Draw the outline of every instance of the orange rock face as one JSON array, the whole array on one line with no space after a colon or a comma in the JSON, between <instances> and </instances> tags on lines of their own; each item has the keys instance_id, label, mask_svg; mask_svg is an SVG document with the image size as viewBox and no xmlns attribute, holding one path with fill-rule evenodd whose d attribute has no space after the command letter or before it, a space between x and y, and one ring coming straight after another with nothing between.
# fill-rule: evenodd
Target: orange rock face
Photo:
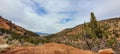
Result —
<instances>
[{"instance_id":1,"label":"orange rock face","mask_svg":"<svg viewBox=\"0 0 120 54\"><path fill-rule=\"evenodd\" d=\"M23 35L27 32L29 31L15 24L8 20L3 18L3 17L0 16L0 28L3 28L17 33L21 35Z\"/></svg>"},{"instance_id":2,"label":"orange rock face","mask_svg":"<svg viewBox=\"0 0 120 54\"><path fill-rule=\"evenodd\" d=\"M49 44L45 44L41 46L24 46L12 48L6 51L5 51L2 53L0 54L115 54L115 52L111 49L104 49L97 52L99 53L95 53L91 51L87 50L78 49L73 47L62 44L52 43L47 43Z\"/></svg>"},{"instance_id":3,"label":"orange rock face","mask_svg":"<svg viewBox=\"0 0 120 54\"><path fill-rule=\"evenodd\" d=\"M115 52L111 49L104 49L102 50L101 50L97 53L100 54L115 54Z\"/></svg>"},{"instance_id":4,"label":"orange rock face","mask_svg":"<svg viewBox=\"0 0 120 54\"><path fill-rule=\"evenodd\" d=\"M8 21L1 18L0 19L0 28L10 29L11 28L7 25Z\"/></svg>"},{"instance_id":5,"label":"orange rock face","mask_svg":"<svg viewBox=\"0 0 120 54\"><path fill-rule=\"evenodd\" d=\"M83 50L71 47L72 46L68 46L63 44L49 43L50 44L46 44L41 46L37 46L33 47L34 46L29 46L17 47L7 51L8 52L1 53L4 54L97 54L93 52L88 50Z\"/></svg>"}]
</instances>

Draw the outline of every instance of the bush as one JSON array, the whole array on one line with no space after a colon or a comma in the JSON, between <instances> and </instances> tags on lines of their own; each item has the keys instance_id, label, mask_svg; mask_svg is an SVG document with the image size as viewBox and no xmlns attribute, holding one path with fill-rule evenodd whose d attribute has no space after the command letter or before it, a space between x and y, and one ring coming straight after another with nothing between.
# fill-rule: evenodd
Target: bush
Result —
<instances>
[{"instance_id":1,"label":"bush","mask_svg":"<svg viewBox=\"0 0 120 54\"><path fill-rule=\"evenodd\" d=\"M116 45L117 41L116 37L110 37L108 40L109 47L110 45L112 47L115 43Z\"/></svg>"},{"instance_id":2,"label":"bush","mask_svg":"<svg viewBox=\"0 0 120 54\"><path fill-rule=\"evenodd\" d=\"M0 28L0 30L2 33L6 33L11 35L9 36L4 37L9 40L7 40L8 45L12 40L14 41L15 40L19 42L21 43L19 44L24 44L22 43L27 42L37 45L40 43L45 43L50 42L46 40L39 37L37 34L33 33L30 31L27 32L27 36L22 35L18 34L15 32L9 30L3 29L5 28ZM28 36L29 35L31 36ZM13 44L14 44L14 43L13 42Z\"/></svg>"}]
</instances>

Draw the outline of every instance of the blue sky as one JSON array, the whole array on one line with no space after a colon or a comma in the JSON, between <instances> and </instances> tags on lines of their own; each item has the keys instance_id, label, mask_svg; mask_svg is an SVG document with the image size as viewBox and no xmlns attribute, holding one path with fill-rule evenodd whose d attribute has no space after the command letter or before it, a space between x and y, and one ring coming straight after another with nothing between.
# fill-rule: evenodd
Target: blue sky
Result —
<instances>
[{"instance_id":1,"label":"blue sky","mask_svg":"<svg viewBox=\"0 0 120 54\"><path fill-rule=\"evenodd\" d=\"M83 23L86 22L88 22L90 18L90 12L94 12L98 20L102 20L115 17L120 17L120 0L0 0L0 15L4 17L5 18L10 20L18 25L19 25L25 28L34 32L52 33L55 33L60 31L66 28L70 28Z\"/></svg>"}]
</instances>

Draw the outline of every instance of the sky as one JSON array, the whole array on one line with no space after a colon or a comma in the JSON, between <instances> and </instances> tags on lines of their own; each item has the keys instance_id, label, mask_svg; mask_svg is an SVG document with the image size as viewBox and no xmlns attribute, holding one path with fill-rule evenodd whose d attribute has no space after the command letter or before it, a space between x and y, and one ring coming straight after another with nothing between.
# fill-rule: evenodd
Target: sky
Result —
<instances>
[{"instance_id":1,"label":"sky","mask_svg":"<svg viewBox=\"0 0 120 54\"><path fill-rule=\"evenodd\" d=\"M74 26L81 24L85 22L88 22L90 19L90 13L93 12L94 12L95 15L98 20L102 20L116 17L120 17L120 0L0 0L0 16L4 17L5 18L22 27L32 31L35 32L50 33L54 33L59 32L66 28L76 27Z\"/></svg>"}]
</instances>

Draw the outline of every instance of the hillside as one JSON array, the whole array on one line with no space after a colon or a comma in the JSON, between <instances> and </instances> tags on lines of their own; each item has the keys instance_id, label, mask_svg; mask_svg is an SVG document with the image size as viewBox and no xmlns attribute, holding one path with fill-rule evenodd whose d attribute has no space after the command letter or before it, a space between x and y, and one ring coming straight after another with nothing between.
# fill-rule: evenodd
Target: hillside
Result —
<instances>
[{"instance_id":1,"label":"hillside","mask_svg":"<svg viewBox=\"0 0 120 54\"><path fill-rule=\"evenodd\" d=\"M7 44L11 46L16 46L29 45L35 45L42 44L47 42L48 41L44 39L37 34L33 32L19 26L4 18L0 17L0 44Z\"/></svg>"},{"instance_id":2,"label":"hillside","mask_svg":"<svg viewBox=\"0 0 120 54\"><path fill-rule=\"evenodd\" d=\"M77 26L76 26L72 28L65 29L62 31L55 34L52 35L59 36L76 36L80 34L81 32L82 34L83 26L84 25L79 25ZM109 26L110 28L109 27L110 31L117 31L116 34L117 32L120 36L120 17L116 18L113 18L105 20L99 21L101 24L104 24Z\"/></svg>"},{"instance_id":3,"label":"hillside","mask_svg":"<svg viewBox=\"0 0 120 54\"><path fill-rule=\"evenodd\" d=\"M18 34L28 36L39 36L37 34L30 31L19 26L4 18L0 16L0 28L5 28L3 29L9 30L13 32L16 32Z\"/></svg>"},{"instance_id":4,"label":"hillside","mask_svg":"<svg viewBox=\"0 0 120 54\"><path fill-rule=\"evenodd\" d=\"M98 25L102 26L102 27L98 29L102 29L103 32L105 32L103 36L104 36L104 37L104 38L100 38L93 36L92 36L93 38L88 37L91 35L87 35L90 33L87 33L84 35L85 24L82 24L72 28L65 29L62 31L55 34L50 35L46 37L48 40L53 42L66 44L77 48L91 50L96 52L97 51L101 49L108 48L112 48L119 54L120 52L119 53L120 48L119 50L120 46L120 17L116 18L113 18L105 20L99 21L98 22L99 24ZM93 30L89 31L91 30L86 30L87 32L91 32ZM94 35L96 34L92 33L90 34ZM92 25L88 22L87 24L88 24ZM106 30L103 29L106 28ZM100 34L99 31L98 34ZM105 37L106 36L108 37L105 38ZM95 27L94 29L96 29Z\"/></svg>"},{"instance_id":5,"label":"hillside","mask_svg":"<svg viewBox=\"0 0 120 54\"><path fill-rule=\"evenodd\" d=\"M58 33L47 36L42 36L42 37L40 37L38 35L30 31L27 30L10 22L11 22L1 17L0 19L2 20L0 22L1 22L1 28L0 28L0 45L1 43L3 44L3 43L8 44L10 48L11 46L21 46L21 47L17 47L13 49L10 49L10 51L4 52L6 54L10 53L11 54L12 52L15 52L15 54L20 53L23 54L23 53L32 53L32 54L36 52L38 53L40 53L40 54L44 52L45 54L50 53L54 54L54 53L60 53L60 54L62 53L65 54L65 53L68 54L68 53L66 53L67 51L64 52L62 52L61 51L59 52L59 50L57 52L56 49L60 48L61 49L62 48L62 50L70 50L68 52L71 52L72 54L76 53L77 54L77 53L81 53L81 52L85 54L87 54L87 51L84 52L83 50L81 51L81 50L79 50L79 49L84 49L84 50L91 50L89 54L91 53L91 51L96 52L101 49L111 48L116 51L115 52L118 54L120 53L119 51L120 51L120 18L112 18L112 19L108 19L109 20L95 21L99 23L97 25L99 25L100 27L96 27L93 29L92 30L85 30L85 25L89 25L89 26L86 26L88 29L90 25L94 25L91 22L88 22L88 23L82 24L72 28L68 28ZM38 45L41 45L49 42L62 43L62 44L66 44L66 45L59 45L59 44L54 44L54 43L51 44L47 44L42 46L38 46ZM94 32L93 30L95 29L97 31L103 32L103 33L100 33L99 32L96 34ZM97 34L104 34L102 35L103 37L101 37L99 38L99 37L97 37L98 35ZM84 31L87 31L87 32L93 32L90 34L89 33L86 33L84 34ZM41 50L41 52L40 51L37 51L37 50ZM69 46L73 46L73 47L69 47ZM80 51L80 52L76 52L76 51ZM53 49L52 51L49 50ZM99 30L99 29L102 29L102 30ZM97 35L96 37L94 35ZM69 45L69 46L66 46L66 45ZM33 46L36 46L36 47L33 47ZM73 48L73 47L76 47L76 48ZM43 50L43 47L45 50ZM78 50L76 48L79 48ZM75 52L74 52L74 49L75 49ZM4 50L1 50L1 51L4 51ZM105 27L106 29L104 30ZM23 31L22 33L21 31ZM20 52L19 50L21 50ZM90 29L91 29L91 26ZM34 49L34 50L31 49ZM100 28L98 29L98 28ZM104 32L106 32L104 33ZM49 46L47 47L47 46ZM69 48L67 49L67 48ZM16 50L14 51L14 50ZM34 50L36 50L34 51ZM47 52L46 51L47 50ZM21 52L21 51L23 51ZM18 29L19 28L19 29ZM98 30L97 30L98 29ZM107 31L107 32L106 31ZM108 32L109 31L109 32ZM109 34L110 33L110 34ZM88 34L89 34L89 35ZM93 35L93 36L92 36ZM91 37L90 36L91 36ZM92 37L92 38L91 38ZM37 45L37 46L36 45ZM30 46L30 47L29 47ZM32 47L31 47L32 46ZM49 47L49 48L48 48ZM66 47L66 48L65 47ZM41 49L42 49L42 50ZM43 51L42 51L43 50ZM71 51L72 50L72 51ZM26 52L27 51L27 52ZM82 52L83 51L83 52ZM88 52L89 52L89 51ZM73 53L72 53L73 52Z\"/></svg>"}]
</instances>

